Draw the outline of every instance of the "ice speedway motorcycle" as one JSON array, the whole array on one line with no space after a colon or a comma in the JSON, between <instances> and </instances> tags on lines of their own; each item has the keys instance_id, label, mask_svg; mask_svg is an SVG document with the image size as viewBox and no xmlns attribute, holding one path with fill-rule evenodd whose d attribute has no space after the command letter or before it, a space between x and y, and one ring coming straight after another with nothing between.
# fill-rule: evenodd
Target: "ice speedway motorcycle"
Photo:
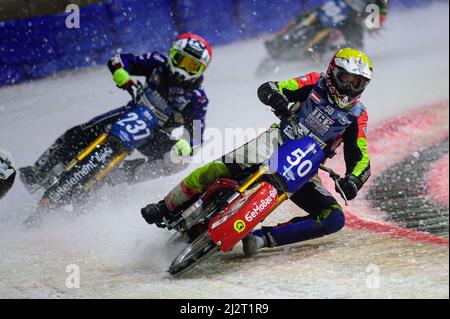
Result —
<instances>
[{"instance_id":1,"label":"ice speedway motorcycle","mask_svg":"<svg viewBox=\"0 0 450 319\"><path fill-rule=\"evenodd\" d=\"M300 17L293 20L285 27L273 38L266 40L264 44L268 55L260 64L257 73L266 73L277 66L279 61L310 61L319 62L326 52L335 50L339 40L341 38L339 33L336 29L336 25L338 25L350 17L353 13L349 5L343 0L332 0L326 2L319 8L305 12Z\"/></svg>"},{"instance_id":2,"label":"ice speedway motorcycle","mask_svg":"<svg viewBox=\"0 0 450 319\"><path fill-rule=\"evenodd\" d=\"M235 180L223 178L218 179L200 196L192 200L172 218L168 219L164 218L162 222L157 223L159 227L166 227L170 230L175 230L175 234L168 240L168 247L175 247L180 243L184 243L184 247L169 267L168 272L173 275L180 275L192 268L209 257L219 252L229 252L248 234L283 202L300 189L321 169L327 171L347 204L345 196L337 181L341 177L332 170L322 164L325 158L323 151L312 137L302 135L294 116L291 116L288 120L296 138L289 140L278 148L265 163L261 164L256 172Z\"/></svg>"},{"instance_id":3,"label":"ice speedway motorcycle","mask_svg":"<svg viewBox=\"0 0 450 319\"><path fill-rule=\"evenodd\" d=\"M38 209L24 223L31 226L39 223L42 215L58 208L63 208L84 201L98 188L105 182L105 178L116 168L135 150L146 143L147 139L157 130L161 130L151 102L154 91L143 84L138 82L135 88L128 90L133 99L128 105L129 107L110 128L108 132L101 134L88 146L83 150L65 167L58 165L44 182L41 190L43 194L39 202ZM166 135L170 133L163 131Z\"/></svg>"}]
</instances>

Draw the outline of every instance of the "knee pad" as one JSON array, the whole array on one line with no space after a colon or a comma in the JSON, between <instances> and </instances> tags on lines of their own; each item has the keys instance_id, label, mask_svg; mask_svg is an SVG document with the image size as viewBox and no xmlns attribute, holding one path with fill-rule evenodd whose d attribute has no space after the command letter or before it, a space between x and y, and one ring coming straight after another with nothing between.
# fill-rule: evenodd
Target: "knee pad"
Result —
<instances>
[{"instance_id":1,"label":"knee pad","mask_svg":"<svg viewBox=\"0 0 450 319\"><path fill-rule=\"evenodd\" d=\"M326 235L328 235L337 232L343 228L345 224L345 216L341 208L333 208L333 209L328 216L321 221L323 230Z\"/></svg>"},{"instance_id":2,"label":"knee pad","mask_svg":"<svg viewBox=\"0 0 450 319\"><path fill-rule=\"evenodd\" d=\"M197 192L201 192L205 191L207 187L211 185L216 179L230 176L230 172L227 166L223 162L219 161L214 161L203 166L195 170L185 178L183 182L186 187L192 189L196 190Z\"/></svg>"},{"instance_id":3,"label":"knee pad","mask_svg":"<svg viewBox=\"0 0 450 319\"><path fill-rule=\"evenodd\" d=\"M166 205L170 211L174 211L178 207L184 204L198 193L202 193L218 178L225 177L229 177L230 173L228 168L222 161L214 161L203 166L195 170L191 173L167 195L165 199Z\"/></svg>"}]
</instances>

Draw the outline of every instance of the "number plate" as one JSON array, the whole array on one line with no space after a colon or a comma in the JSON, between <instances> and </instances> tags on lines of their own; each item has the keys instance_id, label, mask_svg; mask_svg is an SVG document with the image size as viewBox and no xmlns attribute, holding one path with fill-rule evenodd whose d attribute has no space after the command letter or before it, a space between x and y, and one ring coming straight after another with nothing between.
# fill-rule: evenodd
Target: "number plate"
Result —
<instances>
[{"instance_id":1,"label":"number plate","mask_svg":"<svg viewBox=\"0 0 450 319\"><path fill-rule=\"evenodd\" d=\"M121 116L117 122L113 124L110 133L119 138L124 144L126 150L131 151L145 144L147 139L151 135L153 128L159 123L155 115L145 106L140 106L128 111Z\"/></svg>"},{"instance_id":2,"label":"number plate","mask_svg":"<svg viewBox=\"0 0 450 319\"><path fill-rule=\"evenodd\" d=\"M342 22L347 18L348 14L348 6L344 1L340 0L334 0L328 1L320 8L319 14L319 18L323 24L325 26L329 28L335 28L338 24Z\"/></svg>"},{"instance_id":3,"label":"number plate","mask_svg":"<svg viewBox=\"0 0 450 319\"><path fill-rule=\"evenodd\" d=\"M277 172L285 181L288 187L288 190L293 193L300 189L311 178L317 173L320 165L324 159L324 154L321 148L311 137L308 136L301 139L289 140L279 147L278 151L270 158L269 163L272 172Z\"/></svg>"}]
</instances>

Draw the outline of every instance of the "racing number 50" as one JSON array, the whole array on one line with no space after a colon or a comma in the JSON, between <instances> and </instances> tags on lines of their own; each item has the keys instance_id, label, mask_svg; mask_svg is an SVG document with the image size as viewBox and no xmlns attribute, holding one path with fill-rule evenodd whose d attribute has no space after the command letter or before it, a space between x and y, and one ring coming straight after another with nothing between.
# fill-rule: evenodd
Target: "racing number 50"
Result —
<instances>
[{"instance_id":1,"label":"racing number 50","mask_svg":"<svg viewBox=\"0 0 450 319\"><path fill-rule=\"evenodd\" d=\"M299 148L292 152L290 156L286 157L289 164L293 167L298 166L297 168L297 172L298 176L303 177L309 174L313 166L313 164L311 160L303 160L307 155L308 154L314 150L315 146L315 145L311 144L307 150L305 151Z\"/></svg>"}]
</instances>

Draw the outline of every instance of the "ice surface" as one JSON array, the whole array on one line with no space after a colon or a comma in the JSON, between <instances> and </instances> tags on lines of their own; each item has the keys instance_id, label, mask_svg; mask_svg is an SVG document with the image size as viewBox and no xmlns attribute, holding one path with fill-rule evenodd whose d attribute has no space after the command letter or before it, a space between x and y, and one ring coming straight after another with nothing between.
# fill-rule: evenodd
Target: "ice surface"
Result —
<instances>
[{"instance_id":1,"label":"ice surface","mask_svg":"<svg viewBox=\"0 0 450 319\"><path fill-rule=\"evenodd\" d=\"M0 205L0 297L44 297L219 298L333 298L411 298L422 297L449 298L448 247L388 238L367 232L346 229L335 235L289 247L264 251L254 259L244 259L238 248L232 254L216 256L193 271L185 279L172 279L165 272L171 255L164 250L162 242L170 236L157 228L146 226L138 211L146 204L159 199L196 165L192 165L181 173L135 186L121 186L102 192L97 196L103 200L86 216L75 219L54 219L39 229L25 231L20 224L36 205L36 200L29 195L19 181ZM372 123L377 123L422 105L448 98L449 91L448 4L437 4L427 8L392 13L387 22L387 30L378 38L368 38L366 51L374 58L375 77L364 98ZM36 82L0 89L0 146L11 151L18 166L30 165L52 141L67 129L103 112L122 105L128 100L128 95L116 89L106 67L59 74ZM214 49L214 61L207 72L205 86L211 101L206 125L223 130L228 127L266 127L276 120L269 109L258 102L255 89L265 80L278 80L325 68L303 64L281 66L277 73L256 78L255 69L265 55L261 39L256 39ZM81 273L81 289L69 289L65 287L66 266L77 263ZM283 221L298 213L284 208L270 218L272 222ZM379 288L370 280L379 271Z\"/></svg>"}]
</instances>

